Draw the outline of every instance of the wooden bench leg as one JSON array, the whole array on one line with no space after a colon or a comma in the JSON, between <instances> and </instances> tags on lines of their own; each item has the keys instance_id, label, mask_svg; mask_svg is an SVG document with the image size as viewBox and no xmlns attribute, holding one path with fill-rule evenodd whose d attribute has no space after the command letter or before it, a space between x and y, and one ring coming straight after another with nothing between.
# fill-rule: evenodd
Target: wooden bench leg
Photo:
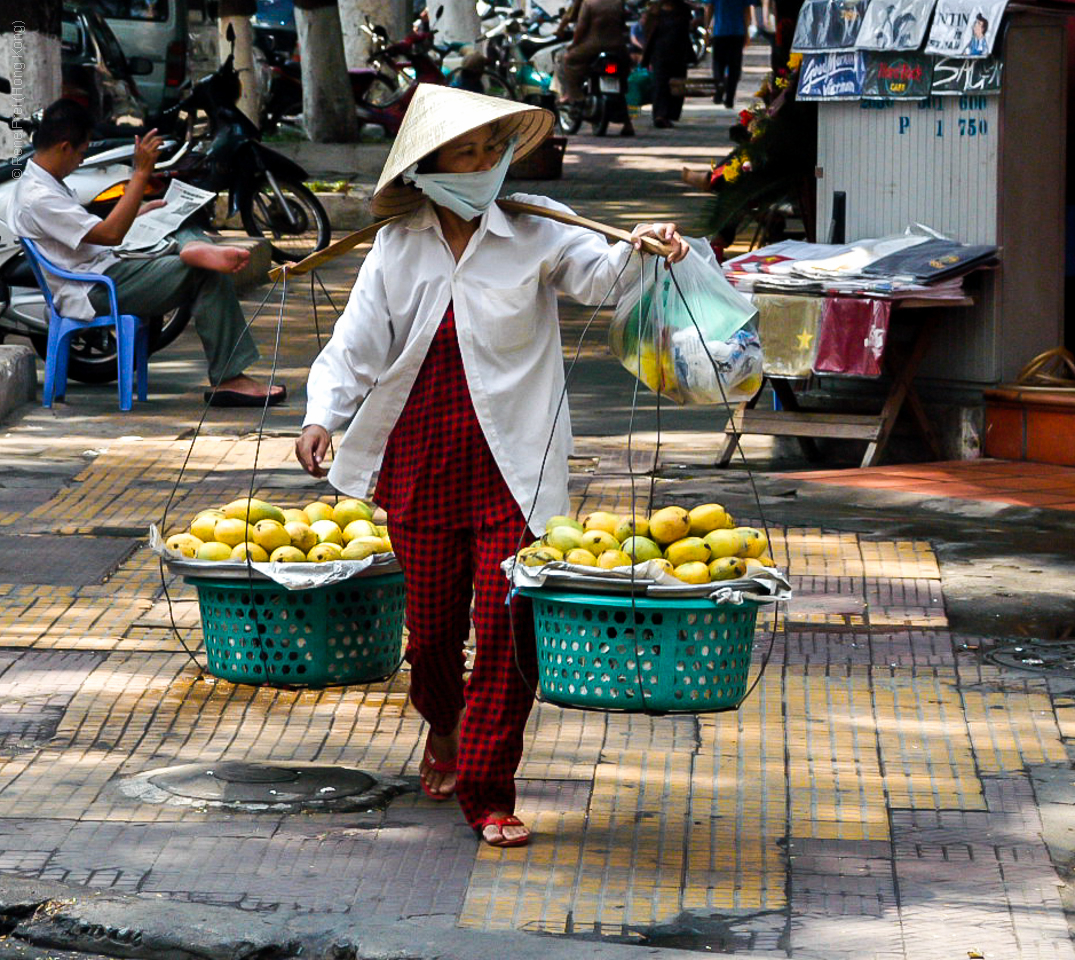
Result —
<instances>
[{"instance_id":1,"label":"wooden bench leg","mask_svg":"<svg viewBox=\"0 0 1075 960\"><path fill-rule=\"evenodd\" d=\"M790 412L801 412L801 408L788 380L777 378L773 378L769 380L778 399L784 409ZM815 441L809 437L797 437L801 450L808 461L817 462L822 458Z\"/></svg>"},{"instance_id":2,"label":"wooden bench leg","mask_svg":"<svg viewBox=\"0 0 1075 960\"><path fill-rule=\"evenodd\" d=\"M879 417L880 427L877 438L869 443L861 463L862 467L876 466L879 461L905 401L907 402L919 429L929 445L935 457L941 458L940 446L913 384L918 369L929 348L932 328L928 322L920 322L909 353L904 357L885 358L885 366L894 379Z\"/></svg>"}]
</instances>

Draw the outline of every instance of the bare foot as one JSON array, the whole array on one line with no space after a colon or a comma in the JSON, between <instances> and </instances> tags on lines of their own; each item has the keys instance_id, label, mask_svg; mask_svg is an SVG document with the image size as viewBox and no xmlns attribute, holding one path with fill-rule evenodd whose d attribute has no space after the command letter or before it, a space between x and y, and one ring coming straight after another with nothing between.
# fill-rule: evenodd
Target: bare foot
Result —
<instances>
[{"instance_id":1,"label":"bare foot","mask_svg":"<svg viewBox=\"0 0 1075 960\"><path fill-rule=\"evenodd\" d=\"M698 190L709 191L711 176L710 171L692 170L684 166L682 169L681 178L684 183Z\"/></svg>"},{"instance_id":2,"label":"bare foot","mask_svg":"<svg viewBox=\"0 0 1075 960\"><path fill-rule=\"evenodd\" d=\"M447 797L453 794L456 786L457 774L454 769L448 771L436 770L428 761L424 755L420 767L420 777L427 790L431 793ZM451 763L457 757L460 728L458 722L455 730L446 735L439 735L430 730L427 741L428 751L440 763Z\"/></svg>"},{"instance_id":3,"label":"bare foot","mask_svg":"<svg viewBox=\"0 0 1075 960\"><path fill-rule=\"evenodd\" d=\"M180 252L180 258L186 265L224 273L236 273L248 264L250 257L249 251L243 248L204 242L192 242L185 245Z\"/></svg>"},{"instance_id":4,"label":"bare foot","mask_svg":"<svg viewBox=\"0 0 1075 960\"><path fill-rule=\"evenodd\" d=\"M220 382L216 387L217 392L226 391L233 392L263 399L269 393L268 386L244 374L234 377ZM282 394L286 388L282 385L275 385L272 390L272 395Z\"/></svg>"},{"instance_id":5,"label":"bare foot","mask_svg":"<svg viewBox=\"0 0 1075 960\"><path fill-rule=\"evenodd\" d=\"M492 846L521 846L529 839L531 830L520 822L516 824L506 823L500 826L490 823L483 827L482 832L483 840ZM514 816L502 811L492 811L487 816L486 820L498 820Z\"/></svg>"}]
</instances>

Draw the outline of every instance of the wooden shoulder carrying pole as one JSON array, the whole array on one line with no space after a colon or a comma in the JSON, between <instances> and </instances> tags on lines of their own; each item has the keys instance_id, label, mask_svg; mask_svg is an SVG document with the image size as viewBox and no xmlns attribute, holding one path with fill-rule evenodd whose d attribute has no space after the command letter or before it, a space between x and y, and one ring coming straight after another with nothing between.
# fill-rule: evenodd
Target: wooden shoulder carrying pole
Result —
<instances>
[{"instance_id":1,"label":"wooden shoulder carrying pole","mask_svg":"<svg viewBox=\"0 0 1075 960\"><path fill-rule=\"evenodd\" d=\"M380 221L348 235L298 262L275 266L267 273L271 281L277 281L286 275L292 277L304 275L350 251L362 243L372 239L383 226L402 218L405 214ZM602 234L610 239L631 242L631 232L590 219L550 208L508 200L498 200L498 206L506 212L528 214L542 217L566 224L584 227ZM642 238L643 252L666 257L671 251L671 246L652 238Z\"/></svg>"}]
</instances>

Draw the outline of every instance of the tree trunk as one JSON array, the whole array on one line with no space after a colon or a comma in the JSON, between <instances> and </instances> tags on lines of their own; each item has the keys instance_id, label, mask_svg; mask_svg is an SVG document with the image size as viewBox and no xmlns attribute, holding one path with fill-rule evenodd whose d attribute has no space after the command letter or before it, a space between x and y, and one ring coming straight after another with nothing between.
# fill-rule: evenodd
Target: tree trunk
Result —
<instances>
[{"instance_id":1,"label":"tree trunk","mask_svg":"<svg viewBox=\"0 0 1075 960\"><path fill-rule=\"evenodd\" d=\"M404 0L344 0L339 7L344 44L346 62L349 69L366 69L369 50L367 35L359 29L367 15L374 24L382 25L387 31L389 38L394 41L400 40L409 33Z\"/></svg>"},{"instance_id":2,"label":"tree trunk","mask_svg":"<svg viewBox=\"0 0 1075 960\"><path fill-rule=\"evenodd\" d=\"M0 0L0 75L11 83L11 95L0 95L0 113L17 118L26 118L60 98L62 88L60 50L60 35L62 0L44 0L31 4L18 0ZM6 124L0 123L0 158L5 159L15 156L30 143L28 130L10 130Z\"/></svg>"},{"instance_id":3,"label":"tree trunk","mask_svg":"<svg viewBox=\"0 0 1075 960\"><path fill-rule=\"evenodd\" d=\"M436 31L438 43L460 42L470 45L474 43L481 33L481 27L474 0L430 0L430 25Z\"/></svg>"},{"instance_id":4,"label":"tree trunk","mask_svg":"<svg viewBox=\"0 0 1075 960\"><path fill-rule=\"evenodd\" d=\"M234 64L242 84L242 91L237 106L254 124L260 127L262 92L257 63L254 56L254 36L250 17L256 13L256 0L219 0L218 45L220 63L224 61L232 48L226 37L228 25L232 26L235 33Z\"/></svg>"},{"instance_id":5,"label":"tree trunk","mask_svg":"<svg viewBox=\"0 0 1075 960\"><path fill-rule=\"evenodd\" d=\"M304 123L307 135L312 142L355 142L359 132L353 95L349 83L338 7L333 0L300 0L296 4L295 15L302 68L303 108Z\"/></svg>"}]
</instances>

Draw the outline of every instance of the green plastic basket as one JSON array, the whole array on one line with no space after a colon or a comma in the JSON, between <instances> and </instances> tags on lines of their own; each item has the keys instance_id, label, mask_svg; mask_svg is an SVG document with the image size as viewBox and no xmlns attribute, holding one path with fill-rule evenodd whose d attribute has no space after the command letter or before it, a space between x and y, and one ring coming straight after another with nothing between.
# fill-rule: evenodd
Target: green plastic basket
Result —
<instances>
[{"instance_id":1,"label":"green plastic basket","mask_svg":"<svg viewBox=\"0 0 1075 960\"><path fill-rule=\"evenodd\" d=\"M752 653L758 603L747 600L738 605L717 605L707 599L663 599L556 592L526 588L519 591L532 599L537 643L539 682L543 698L561 705L615 711L656 712L703 712L735 708L744 697Z\"/></svg>"},{"instance_id":2,"label":"green plastic basket","mask_svg":"<svg viewBox=\"0 0 1075 960\"><path fill-rule=\"evenodd\" d=\"M317 687L340 684L372 682L389 676L397 667L401 654L404 613L403 574L398 573L361 577L307 590L290 590L271 581L227 580L187 577L188 582L197 588L209 674L238 683Z\"/></svg>"}]
</instances>

